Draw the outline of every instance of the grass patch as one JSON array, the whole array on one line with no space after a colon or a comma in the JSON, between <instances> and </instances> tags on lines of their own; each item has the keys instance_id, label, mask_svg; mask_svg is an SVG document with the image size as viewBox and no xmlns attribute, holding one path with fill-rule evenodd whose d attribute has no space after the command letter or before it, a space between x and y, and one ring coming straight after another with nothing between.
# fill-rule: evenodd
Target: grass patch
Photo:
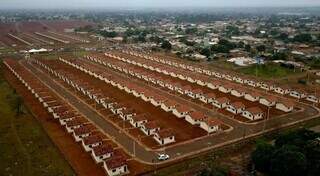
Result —
<instances>
[{"instance_id":1,"label":"grass patch","mask_svg":"<svg viewBox=\"0 0 320 176\"><path fill-rule=\"evenodd\" d=\"M64 159L62 155L52 142L36 119L23 107L24 114L17 116L15 112L8 102L8 97L15 95L14 91L3 78L2 72L0 74L0 140L0 175L24 175L28 176L41 175L51 176L58 175L74 175L73 171L68 162Z\"/></svg>"},{"instance_id":2,"label":"grass patch","mask_svg":"<svg viewBox=\"0 0 320 176\"><path fill-rule=\"evenodd\" d=\"M258 76L258 77L270 79L271 78L282 78L293 74L297 74L299 72L294 72L294 70L292 69L287 68L283 67L278 64L273 63L270 63L262 65L255 66L257 65L254 65L244 68L239 69L239 71L245 74L251 75L254 76Z\"/></svg>"}]
</instances>

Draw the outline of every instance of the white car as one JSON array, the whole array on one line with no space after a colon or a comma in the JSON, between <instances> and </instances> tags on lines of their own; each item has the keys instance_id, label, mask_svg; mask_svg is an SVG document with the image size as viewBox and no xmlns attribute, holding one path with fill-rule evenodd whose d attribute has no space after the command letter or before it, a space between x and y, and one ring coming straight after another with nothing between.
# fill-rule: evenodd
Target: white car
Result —
<instances>
[{"instance_id":1,"label":"white car","mask_svg":"<svg viewBox=\"0 0 320 176\"><path fill-rule=\"evenodd\" d=\"M161 161L168 160L170 158L168 154L158 154L158 160Z\"/></svg>"}]
</instances>

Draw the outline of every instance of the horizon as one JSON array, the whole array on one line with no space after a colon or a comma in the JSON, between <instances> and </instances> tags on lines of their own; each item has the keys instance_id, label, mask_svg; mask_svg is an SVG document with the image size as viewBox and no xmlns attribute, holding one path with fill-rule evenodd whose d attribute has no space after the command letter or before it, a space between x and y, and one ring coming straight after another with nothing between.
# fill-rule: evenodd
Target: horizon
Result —
<instances>
[{"instance_id":1,"label":"horizon","mask_svg":"<svg viewBox=\"0 0 320 176\"><path fill-rule=\"evenodd\" d=\"M179 9L218 8L282 8L287 8L320 7L320 1L312 0L292 0L290 3L286 2L273 0L266 2L263 0L249 0L245 2L239 2L239 0L225 0L224 2L220 2L217 0L198 0L196 3L191 0L151 0L132 0L129 2L124 2L127 0L120 0L116 1L108 0L71 0L67 1L60 0L52 1L30 0L26 2L19 2L22 0L2 0L0 9L14 9L37 10L45 9L60 10L73 10L80 9L78 10L87 9L122 9L161 9L166 8L175 9Z\"/></svg>"}]
</instances>

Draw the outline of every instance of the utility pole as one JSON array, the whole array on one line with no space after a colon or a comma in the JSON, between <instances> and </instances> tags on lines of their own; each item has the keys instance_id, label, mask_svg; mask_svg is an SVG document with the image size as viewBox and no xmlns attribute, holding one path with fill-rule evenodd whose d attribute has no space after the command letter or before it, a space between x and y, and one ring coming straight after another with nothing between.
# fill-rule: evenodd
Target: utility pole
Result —
<instances>
[{"instance_id":1,"label":"utility pole","mask_svg":"<svg viewBox=\"0 0 320 176\"><path fill-rule=\"evenodd\" d=\"M269 119L270 107L268 106L267 116L265 120L264 119L263 131L264 133L266 126L266 121Z\"/></svg>"},{"instance_id":2,"label":"utility pole","mask_svg":"<svg viewBox=\"0 0 320 176\"><path fill-rule=\"evenodd\" d=\"M135 141L133 139L133 156L136 156L135 147Z\"/></svg>"}]
</instances>

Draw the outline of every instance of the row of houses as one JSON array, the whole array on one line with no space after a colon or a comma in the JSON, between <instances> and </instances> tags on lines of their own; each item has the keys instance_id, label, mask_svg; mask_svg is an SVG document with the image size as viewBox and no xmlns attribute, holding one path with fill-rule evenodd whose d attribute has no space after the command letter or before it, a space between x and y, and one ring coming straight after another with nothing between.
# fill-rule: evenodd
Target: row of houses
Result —
<instances>
[{"instance_id":1,"label":"row of houses","mask_svg":"<svg viewBox=\"0 0 320 176\"><path fill-rule=\"evenodd\" d=\"M155 106L157 106L161 107L164 111L169 112L171 112L179 118L185 118L190 124L194 125L198 125L202 128L210 133L215 132L219 130L222 123L215 119L213 119L205 121L208 117L206 117L203 113L200 119L199 116L193 115L196 114L191 108L184 106L179 105L179 104L172 100L168 100L165 98L157 95L150 91L148 91L140 87L135 86L131 84L128 84L124 89L127 93L131 93L135 96L137 97L141 97L144 101L149 102ZM125 67L116 66L112 64L108 63L108 64L104 62L93 57L88 56L87 58L94 61L113 68L113 69L117 69L126 73L134 75L142 79L144 79L148 80L149 76L139 75L140 74L135 75L135 72L132 72ZM191 97L195 95L197 95L192 92L188 92ZM208 125L211 128L207 128ZM202 122L202 125L199 123ZM167 85L168 87L168 84L163 85ZM217 121L214 123L212 122ZM193 113L191 114L188 113Z\"/></svg>"},{"instance_id":2,"label":"row of houses","mask_svg":"<svg viewBox=\"0 0 320 176\"><path fill-rule=\"evenodd\" d=\"M116 86L120 89L125 91L129 94L131 94L138 98L140 98L145 101L150 103L155 106L158 107L162 108L163 110L167 112L171 112L178 117L186 119L186 120L193 125L197 125L211 133L211 132L215 132L219 130L222 123L221 122L216 120L216 123L213 123L214 119L208 120L205 119L209 119L203 114L201 118L200 119L196 116L192 116L192 114L188 114L193 112L193 110L185 111L178 111L180 110L184 110L187 108L178 108L182 106L180 105L175 102L171 100L169 100L164 97L160 96L155 93L151 91L146 90L143 88L129 82L122 82L122 85L116 84L113 85ZM161 145L166 144L168 144L168 142L174 142L174 135L173 138L169 138L173 136L165 136L171 134L168 132L162 133L158 132L154 134L155 141L156 139ZM206 123L207 124L200 125L200 121L202 121L202 123ZM139 126L143 129L145 127L141 126ZM202 127L208 126L210 127L204 128ZM197 123L194 122L196 121ZM214 126L211 125L216 125ZM162 137L163 139L160 138Z\"/></svg>"},{"instance_id":3,"label":"row of houses","mask_svg":"<svg viewBox=\"0 0 320 176\"><path fill-rule=\"evenodd\" d=\"M35 61L39 64L47 69L51 73L63 80L69 85L76 89L83 94L102 106L106 109L110 110L111 112L119 117L124 121L128 121L134 128L139 128L142 132L148 136L152 136L160 145L164 145L175 142L175 136L173 130L169 129L161 128L158 123L154 121L150 121L149 115L145 114L141 114L137 113L134 109L130 108L124 104L119 103L115 101L115 99L105 96L100 92L96 91L92 88L86 86L86 84L81 81L73 81L67 77L72 77L72 73L61 74L55 71L39 61ZM122 90L127 87L122 86L118 83L114 83L113 80L108 80L110 84L117 87ZM137 91L131 92L136 96L140 96L140 93ZM86 68L80 67L84 69ZM92 73L94 72L89 71Z\"/></svg>"},{"instance_id":4,"label":"row of houses","mask_svg":"<svg viewBox=\"0 0 320 176\"><path fill-rule=\"evenodd\" d=\"M188 96L194 99L198 99L204 103L211 104L215 106L220 109L225 108L228 104L230 107L230 100L226 97L218 97L213 93L205 93L199 89L194 90L189 86L181 86L181 85L169 82L160 78L154 77L154 75L143 75L144 73L137 70L130 70L130 67L123 67L119 66L109 63L107 64L99 59L95 58L96 57L86 56L89 60L100 63L109 67L144 80L148 82L152 82L153 84L157 84L161 86L161 87L165 87L171 90ZM294 103L281 99L281 100L272 96L266 95L262 95L256 92L252 92L252 90L246 89L241 87L237 87L233 84L223 84L219 81L211 81L207 86L214 90L218 90L224 93L229 93L234 96L243 98L252 102L258 102L263 105L270 107L274 107L284 112L291 112L294 107ZM250 114L257 112L256 110L261 108L255 108L253 107L248 109L254 111ZM251 120L255 120L251 116L243 115L245 117ZM235 114L239 114L234 111L230 111ZM261 116L262 112L259 112L258 116Z\"/></svg>"},{"instance_id":5,"label":"row of houses","mask_svg":"<svg viewBox=\"0 0 320 176\"><path fill-rule=\"evenodd\" d=\"M115 151L111 144L106 141L106 136L99 132L96 127L92 124L85 118L76 111L76 110L69 106L54 95L50 90L37 80L29 74L24 70L20 69L18 74L11 66L14 66L14 63L9 64L7 63L11 61L5 61L4 63L15 76L19 79L47 110L52 115L54 119L58 120L61 126L65 128L67 132L73 136L75 141L81 144L86 152L90 153L92 157L96 163L102 163L103 167L107 174L112 176L115 175L129 174L128 166L126 161L126 157L121 153Z\"/></svg>"},{"instance_id":6,"label":"row of houses","mask_svg":"<svg viewBox=\"0 0 320 176\"><path fill-rule=\"evenodd\" d=\"M148 60L156 62L162 64L167 65L178 68L181 68L185 70L190 71L194 73L199 73L205 75L205 76L201 78L205 80L210 80L208 76L214 76L219 79L224 79L236 83L262 89L270 92L274 92L281 95L287 95L293 97L297 99L304 99L310 102L315 103L319 103L320 100L319 97L314 94L307 93L307 92L302 89L297 89L291 88L287 86L280 86L274 83L268 82L263 82L251 79L252 78L246 78L233 75L226 73L216 72L201 68L185 64L186 63L180 63L168 60L169 59L161 59L154 57L144 55L129 51L122 51L122 52L138 57ZM106 53L107 56L117 58L118 56ZM192 75L190 73L189 77ZM119 58L122 59L123 61L123 58ZM168 69L171 70L173 69Z\"/></svg>"}]
</instances>

